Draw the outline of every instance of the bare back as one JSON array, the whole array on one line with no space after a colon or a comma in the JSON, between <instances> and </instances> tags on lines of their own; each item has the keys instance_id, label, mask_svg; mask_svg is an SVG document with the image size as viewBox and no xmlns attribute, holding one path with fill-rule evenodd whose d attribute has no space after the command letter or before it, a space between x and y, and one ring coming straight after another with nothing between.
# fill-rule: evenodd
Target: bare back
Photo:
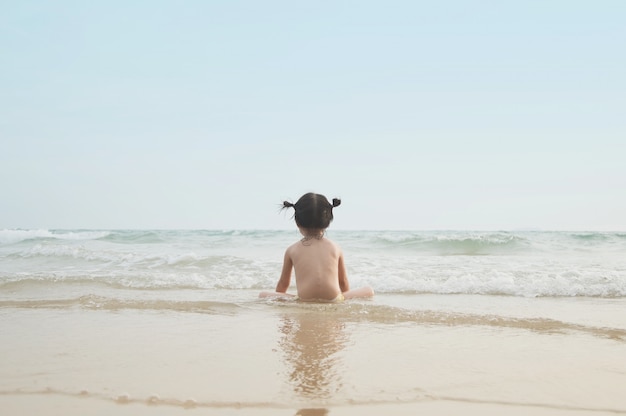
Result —
<instances>
[{"instance_id":1,"label":"bare back","mask_svg":"<svg viewBox=\"0 0 626 416\"><path fill-rule=\"evenodd\" d=\"M340 248L333 242L325 238L317 239L313 238L304 242L300 241L290 246L286 251L281 281L289 283L292 266L295 273L298 296L303 300L331 300L335 299L344 292L348 291L349 287L345 269L343 255Z\"/></svg>"}]
</instances>

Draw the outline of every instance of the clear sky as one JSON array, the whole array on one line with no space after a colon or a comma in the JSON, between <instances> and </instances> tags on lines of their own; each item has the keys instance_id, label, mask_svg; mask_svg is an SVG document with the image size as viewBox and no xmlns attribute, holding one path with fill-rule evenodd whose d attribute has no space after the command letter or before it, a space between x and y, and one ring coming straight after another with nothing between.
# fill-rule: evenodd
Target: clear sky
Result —
<instances>
[{"instance_id":1,"label":"clear sky","mask_svg":"<svg viewBox=\"0 0 626 416\"><path fill-rule=\"evenodd\" d=\"M123 228L280 229L294 227L290 212L279 214L278 203L310 191L343 198L332 227L339 229L626 230L626 0L428 1L153 1L61 1L0 0L0 228Z\"/></svg>"}]
</instances>

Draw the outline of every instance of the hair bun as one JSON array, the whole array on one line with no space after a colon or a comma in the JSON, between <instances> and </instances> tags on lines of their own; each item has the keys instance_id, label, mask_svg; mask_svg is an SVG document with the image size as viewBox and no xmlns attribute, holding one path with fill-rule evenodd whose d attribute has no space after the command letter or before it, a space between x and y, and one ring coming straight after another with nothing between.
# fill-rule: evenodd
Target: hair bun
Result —
<instances>
[{"instance_id":1,"label":"hair bun","mask_svg":"<svg viewBox=\"0 0 626 416\"><path fill-rule=\"evenodd\" d=\"M339 206L341 204L341 200L338 198L333 198L332 202L332 206L335 207Z\"/></svg>"}]
</instances>

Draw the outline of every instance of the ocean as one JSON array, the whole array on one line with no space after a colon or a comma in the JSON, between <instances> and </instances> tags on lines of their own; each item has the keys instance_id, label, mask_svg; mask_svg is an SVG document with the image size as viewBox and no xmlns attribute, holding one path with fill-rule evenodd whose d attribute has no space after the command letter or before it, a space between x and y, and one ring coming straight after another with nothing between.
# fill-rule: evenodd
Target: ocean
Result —
<instances>
[{"instance_id":1,"label":"ocean","mask_svg":"<svg viewBox=\"0 0 626 416\"><path fill-rule=\"evenodd\" d=\"M62 414L106 413L150 414L155 407L175 412L200 409L207 414L307 414L311 415L412 414L424 410L432 414L497 414L514 409L533 414L626 414L626 398L620 393L626 381L626 232L502 231L349 231L328 229L326 236L342 246L351 288L369 285L377 292L373 299L358 299L336 304L313 304L258 298L258 292L275 289L285 249L301 237L296 230L0 230L0 329L4 337L0 350L0 409L16 415L47 412L54 403Z\"/></svg>"},{"instance_id":2,"label":"ocean","mask_svg":"<svg viewBox=\"0 0 626 416\"><path fill-rule=\"evenodd\" d=\"M596 232L566 232L374 231L329 231L326 236L339 244L344 250L349 278L353 287L369 284L380 294L460 294L529 297L585 297L626 298L626 233ZM196 230L174 231L146 230L2 230L0 234L0 289L35 287L54 289L79 285L92 285L120 290L151 289L166 291L179 289L262 290L273 289L279 276L284 249L300 237L297 231L216 231Z\"/></svg>"}]
</instances>

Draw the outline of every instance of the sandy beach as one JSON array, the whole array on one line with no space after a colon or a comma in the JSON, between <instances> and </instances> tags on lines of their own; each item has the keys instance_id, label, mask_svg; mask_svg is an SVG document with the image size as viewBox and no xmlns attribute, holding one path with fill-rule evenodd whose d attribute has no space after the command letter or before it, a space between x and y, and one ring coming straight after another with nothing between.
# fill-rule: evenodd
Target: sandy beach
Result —
<instances>
[{"instance_id":1,"label":"sandy beach","mask_svg":"<svg viewBox=\"0 0 626 416\"><path fill-rule=\"evenodd\" d=\"M257 300L254 291L194 294L208 300L181 301L184 293L165 301L153 293L138 303L106 302L106 297L85 297L82 304L68 309L48 301L15 301L0 308L0 329L4 337L0 349L0 408L5 415L165 415L188 414L217 415L405 415L421 413L440 415L459 413L475 415L593 415L626 414L626 362L625 358L626 330L622 299L533 299L475 296L420 296L380 295L369 301L353 301L335 305L317 305ZM228 303L218 300L234 296Z\"/></svg>"}]
</instances>

